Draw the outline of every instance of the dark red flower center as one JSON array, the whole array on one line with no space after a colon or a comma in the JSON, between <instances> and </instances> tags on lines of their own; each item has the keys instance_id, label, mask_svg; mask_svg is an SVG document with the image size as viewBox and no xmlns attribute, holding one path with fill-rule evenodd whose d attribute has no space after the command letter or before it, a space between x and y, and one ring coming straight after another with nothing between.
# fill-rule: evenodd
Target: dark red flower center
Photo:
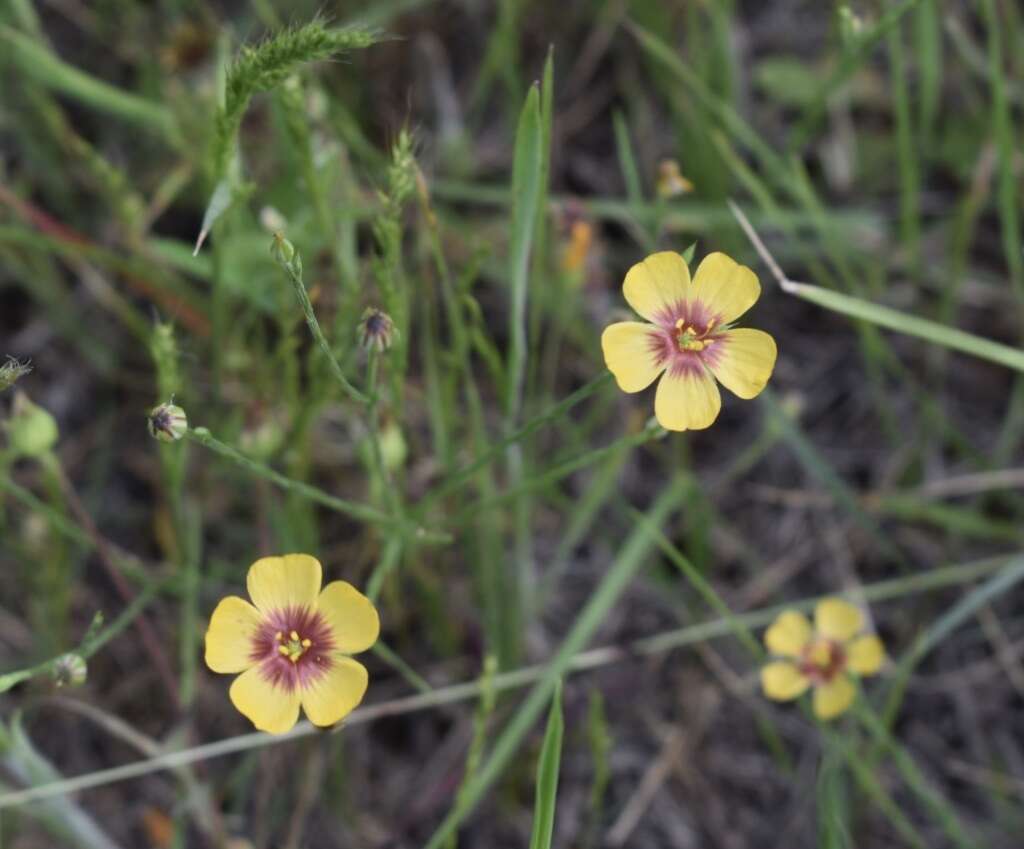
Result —
<instances>
[{"instance_id":1,"label":"dark red flower center","mask_svg":"<svg viewBox=\"0 0 1024 849\"><path fill-rule=\"evenodd\" d=\"M253 638L250 658L259 665L263 677L271 683L289 690L307 687L325 674L331 667L335 645L329 624L319 612L308 607L291 606L268 613Z\"/></svg>"},{"instance_id":2,"label":"dark red flower center","mask_svg":"<svg viewBox=\"0 0 1024 849\"><path fill-rule=\"evenodd\" d=\"M800 672L815 685L829 683L845 669L847 661L846 653L843 646L836 641L823 638L818 638L807 644L797 664Z\"/></svg>"},{"instance_id":3,"label":"dark red flower center","mask_svg":"<svg viewBox=\"0 0 1024 849\"><path fill-rule=\"evenodd\" d=\"M727 343L727 337L721 326L720 317L708 310L700 300L678 301L671 308L665 308L655 318L656 331L651 334L651 346L657 358L659 365L664 364L672 374L704 374L705 366L710 367L716 365Z\"/></svg>"}]
</instances>

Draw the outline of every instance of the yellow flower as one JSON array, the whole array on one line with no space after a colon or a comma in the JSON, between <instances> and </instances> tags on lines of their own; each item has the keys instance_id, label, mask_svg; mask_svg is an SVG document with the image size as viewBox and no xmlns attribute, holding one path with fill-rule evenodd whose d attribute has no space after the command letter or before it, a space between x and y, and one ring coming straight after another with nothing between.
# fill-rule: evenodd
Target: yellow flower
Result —
<instances>
[{"instance_id":1,"label":"yellow flower","mask_svg":"<svg viewBox=\"0 0 1024 849\"><path fill-rule=\"evenodd\" d=\"M832 719L847 710L854 698L855 690L851 675L866 676L877 674L885 660L885 652L881 641L875 634L860 634L864 626L864 619L860 609L838 598L826 598L816 605L814 627L803 614L793 610L783 611L765 633L764 642L770 653L788 659L769 662L761 669L761 683L766 697L779 701L796 699L809 688L813 688L813 708L816 716L824 720Z\"/></svg>"},{"instance_id":2,"label":"yellow flower","mask_svg":"<svg viewBox=\"0 0 1024 849\"><path fill-rule=\"evenodd\" d=\"M657 194L663 198L669 198L692 192L694 188L692 182L682 175L677 161L670 159L664 159L659 164L659 173L657 183Z\"/></svg>"},{"instance_id":3,"label":"yellow flower","mask_svg":"<svg viewBox=\"0 0 1024 849\"><path fill-rule=\"evenodd\" d=\"M368 649L376 642L379 632L379 616L371 601L345 581L334 581L321 590L322 565L311 556L302 553L259 559L248 569L247 588L252 604L237 596L225 597L214 610L206 636L205 660L210 669L219 673L241 673L230 686L230 697L235 707L261 730L280 735L296 724L300 705L311 722L321 727L336 724L362 701L369 680L365 667L348 656Z\"/></svg>"},{"instance_id":4,"label":"yellow flower","mask_svg":"<svg viewBox=\"0 0 1024 849\"><path fill-rule=\"evenodd\" d=\"M561 258L561 267L566 274L575 275L583 271L594 240L594 234L592 225L584 219L578 219L572 223L568 243L564 246Z\"/></svg>"},{"instance_id":5,"label":"yellow flower","mask_svg":"<svg viewBox=\"0 0 1024 849\"><path fill-rule=\"evenodd\" d=\"M654 254L629 269L622 288L629 306L649 322L620 322L606 327L601 339L606 364L622 390L631 394L645 389L664 372L655 396L655 416L664 429L676 431L708 428L719 415L721 400L716 380L742 399L754 398L763 390L774 368L777 352L774 339L763 331L747 328L733 329L730 325L755 303L761 292L755 273L721 253L711 253L701 262L692 281L687 264L678 253L667 251Z\"/></svg>"}]
</instances>

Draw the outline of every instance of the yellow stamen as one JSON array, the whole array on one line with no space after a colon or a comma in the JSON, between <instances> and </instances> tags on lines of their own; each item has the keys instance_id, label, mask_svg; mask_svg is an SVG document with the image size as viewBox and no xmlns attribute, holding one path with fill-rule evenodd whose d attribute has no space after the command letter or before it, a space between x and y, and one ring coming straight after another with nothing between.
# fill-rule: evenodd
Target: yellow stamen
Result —
<instances>
[{"instance_id":1,"label":"yellow stamen","mask_svg":"<svg viewBox=\"0 0 1024 849\"><path fill-rule=\"evenodd\" d=\"M306 638L301 641L301 645L305 648L309 648L312 644L310 639Z\"/></svg>"},{"instance_id":2,"label":"yellow stamen","mask_svg":"<svg viewBox=\"0 0 1024 849\"><path fill-rule=\"evenodd\" d=\"M290 652L288 647L284 645L279 645L279 651L282 655L289 656Z\"/></svg>"},{"instance_id":3,"label":"yellow stamen","mask_svg":"<svg viewBox=\"0 0 1024 849\"><path fill-rule=\"evenodd\" d=\"M300 639L298 633L294 630L293 629L290 633L290 639L294 642L299 642Z\"/></svg>"},{"instance_id":4,"label":"yellow stamen","mask_svg":"<svg viewBox=\"0 0 1024 849\"><path fill-rule=\"evenodd\" d=\"M284 637L283 632L279 631L276 634L276 639L278 642L282 642Z\"/></svg>"}]
</instances>

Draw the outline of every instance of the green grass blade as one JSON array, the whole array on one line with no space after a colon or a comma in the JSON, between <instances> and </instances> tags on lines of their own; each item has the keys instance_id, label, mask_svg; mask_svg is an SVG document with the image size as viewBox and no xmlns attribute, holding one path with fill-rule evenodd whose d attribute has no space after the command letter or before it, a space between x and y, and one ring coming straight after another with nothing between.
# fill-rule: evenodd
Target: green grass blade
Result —
<instances>
[{"instance_id":1,"label":"green grass blade","mask_svg":"<svg viewBox=\"0 0 1024 849\"><path fill-rule=\"evenodd\" d=\"M1010 590L1024 578L1024 555L1007 563L1000 571L966 594L949 610L933 622L929 628L922 633L900 661L893 676L882 718L883 725L887 728L892 728L907 683L913 671L928 653L981 608Z\"/></svg>"},{"instance_id":2,"label":"green grass blade","mask_svg":"<svg viewBox=\"0 0 1024 849\"><path fill-rule=\"evenodd\" d=\"M624 543L619 555L576 619L568 635L519 709L499 736L489 757L472 783L465 788L464 807L451 811L426 844L427 849L439 849L502 773L549 700L558 681L570 666L574 656L586 645L645 561L654 543L645 525L634 530ZM663 491L646 516L651 525L660 526L682 499L685 491L685 482L677 480Z\"/></svg>"},{"instance_id":3,"label":"green grass blade","mask_svg":"<svg viewBox=\"0 0 1024 849\"><path fill-rule=\"evenodd\" d=\"M855 702L856 717L881 746L888 751L907 785L921 801L940 825L953 845L961 849L978 849L980 844L969 837L954 812L954 808L934 790L908 753L891 735L886 727L870 708L866 706L865 700L861 698Z\"/></svg>"},{"instance_id":4,"label":"green grass blade","mask_svg":"<svg viewBox=\"0 0 1024 849\"><path fill-rule=\"evenodd\" d=\"M561 699L562 695L562 684L559 680L553 694L547 727L539 761L536 785L536 796L530 849L550 849L552 839L564 727Z\"/></svg>"},{"instance_id":5,"label":"green grass blade","mask_svg":"<svg viewBox=\"0 0 1024 849\"><path fill-rule=\"evenodd\" d=\"M527 354L526 310L529 280L529 261L535 232L544 158L539 89L535 84L530 90L520 116L516 135L512 182L513 199L509 264L510 304L508 379L505 402L507 421L512 424L517 418L520 409Z\"/></svg>"},{"instance_id":6,"label":"green grass blade","mask_svg":"<svg viewBox=\"0 0 1024 849\"><path fill-rule=\"evenodd\" d=\"M875 46L889 31L898 25L902 17L916 7L923 0L903 0L903 2L890 5L884 14L880 15L874 25L859 35L853 49L845 55L821 86L811 106L806 112L802 122L793 136L789 146L790 151L802 149L809 141L813 132L826 111L831 97L867 60Z\"/></svg>"},{"instance_id":7,"label":"green grass blade","mask_svg":"<svg viewBox=\"0 0 1024 849\"><path fill-rule=\"evenodd\" d=\"M1002 365L1017 371L1024 372L1024 351L888 307L858 298L808 284L786 281L783 286L786 292L829 310L874 324L907 335Z\"/></svg>"},{"instance_id":8,"label":"green grass blade","mask_svg":"<svg viewBox=\"0 0 1024 849\"><path fill-rule=\"evenodd\" d=\"M918 72L920 79L920 90L918 98L919 109L918 120L921 140L931 139L939 109L943 76L943 50L941 24L938 0L922 0L914 16L914 39L918 62Z\"/></svg>"},{"instance_id":9,"label":"green grass blade","mask_svg":"<svg viewBox=\"0 0 1024 849\"><path fill-rule=\"evenodd\" d=\"M6 26L0 26L0 45L5 45L19 70L43 85L68 96L88 106L118 117L135 125L149 129L173 143L178 137L177 125L171 113L161 105L114 87L66 63L28 36Z\"/></svg>"},{"instance_id":10,"label":"green grass blade","mask_svg":"<svg viewBox=\"0 0 1024 849\"><path fill-rule=\"evenodd\" d=\"M993 127L998 151L998 200L1004 250L1015 292L1019 298L1024 298L1024 256L1019 215L1019 193L1015 162L1019 150L1005 88L1002 53L1002 29L995 0L982 0L981 7L989 38L989 64L992 92Z\"/></svg>"}]
</instances>

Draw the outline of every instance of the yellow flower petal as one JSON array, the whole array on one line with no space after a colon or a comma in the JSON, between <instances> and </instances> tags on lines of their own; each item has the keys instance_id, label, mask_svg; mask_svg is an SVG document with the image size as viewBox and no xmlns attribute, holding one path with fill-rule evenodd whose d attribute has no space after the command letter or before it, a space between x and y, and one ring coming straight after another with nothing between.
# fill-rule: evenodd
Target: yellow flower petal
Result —
<instances>
[{"instance_id":1,"label":"yellow flower petal","mask_svg":"<svg viewBox=\"0 0 1024 849\"><path fill-rule=\"evenodd\" d=\"M820 636L840 642L845 642L849 640L863 628L863 615L859 608L841 599L832 597L824 599L818 603L815 609L815 628Z\"/></svg>"},{"instance_id":2,"label":"yellow flower petal","mask_svg":"<svg viewBox=\"0 0 1024 849\"><path fill-rule=\"evenodd\" d=\"M304 554L290 554L282 556L264 558L257 561L250 567L247 578L247 586L250 597L258 609L263 612L289 607L311 607L316 601L321 585L322 571L320 563L314 557Z\"/></svg>"},{"instance_id":3,"label":"yellow flower petal","mask_svg":"<svg viewBox=\"0 0 1024 849\"><path fill-rule=\"evenodd\" d=\"M328 584L320 594L317 606L330 627L336 650L345 654L354 654L366 650L376 642L380 630L379 615L372 602L349 583L342 581L336 581Z\"/></svg>"},{"instance_id":4,"label":"yellow flower petal","mask_svg":"<svg viewBox=\"0 0 1024 849\"><path fill-rule=\"evenodd\" d=\"M331 668L314 682L302 689L301 700L304 711L311 722L318 726L329 726L338 722L354 709L361 701L367 689L368 677L366 669L358 662L347 657L338 655L331 658Z\"/></svg>"},{"instance_id":5,"label":"yellow flower petal","mask_svg":"<svg viewBox=\"0 0 1024 849\"><path fill-rule=\"evenodd\" d=\"M811 625L806 616L799 612L790 610L780 613L773 623L767 630L764 637L765 645L772 654L786 656L799 657L811 640L812 634Z\"/></svg>"},{"instance_id":6,"label":"yellow flower petal","mask_svg":"<svg viewBox=\"0 0 1024 849\"><path fill-rule=\"evenodd\" d=\"M723 253L713 253L706 256L699 266L694 277L691 295L702 302L712 314L718 316L719 323L731 323L747 311L757 300L760 294L760 286L757 277L752 270L737 263Z\"/></svg>"},{"instance_id":7,"label":"yellow flower petal","mask_svg":"<svg viewBox=\"0 0 1024 849\"><path fill-rule=\"evenodd\" d=\"M817 687L814 692L813 701L813 709L816 716L823 720L829 720L839 715L848 709L855 696L855 688L848 676L840 675L830 682Z\"/></svg>"},{"instance_id":8,"label":"yellow flower petal","mask_svg":"<svg viewBox=\"0 0 1024 849\"><path fill-rule=\"evenodd\" d=\"M298 718L300 699L298 691L290 691L282 687L274 685L264 678L259 666L253 666L236 678L229 691L229 695L236 708L251 721L257 729L274 734L285 733L294 726Z\"/></svg>"},{"instance_id":9,"label":"yellow flower petal","mask_svg":"<svg viewBox=\"0 0 1024 849\"><path fill-rule=\"evenodd\" d=\"M778 701L788 701L796 698L805 692L809 685L809 681L792 663L781 661L766 664L761 670L761 678L762 688L767 698Z\"/></svg>"},{"instance_id":10,"label":"yellow flower petal","mask_svg":"<svg viewBox=\"0 0 1024 849\"><path fill-rule=\"evenodd\" d=\"M714 422L719 413L721 405L720 393L713 378L705 372L686 372L674 375L669 369L662 377L657 388L655 403L655 415L660 425L667 430L676 431L707 428Z\"/></svg>"},{"instance_id":11,"label":"yellow flower petal","mask_svg":"<svg viewBox=\"0 0 1024 849\"><path fill-rule=\"evenodd\" d=\"M659 364L657 331L652 325L638 322L620 322L608 326L602 334L601 343L606 365L613 374L620 389L628 393L638 392L649 386L664 369L664 363Z\"/></svg>"},{"instance_id":12,"label":"yellow flower petal","mask_svg":"<svg viewBox=\"0 0 1024 849\"><path fill-rule=\"evenodd\" d=\"M247 669L255 663L250 657L252 649L252 639L260 625L261 619L258 610L246 601L236 596L230 596L221 600L213 612L205 638L205 662L212 671L220 673L237 673Z\"/></svg>"},{"instance_id":13,"label":"yellow flower petal","mask_svg":"<svg viewBox=\"0 0 1024 849\"><path fill-rule=\"evenodd\" d=\"M770 334L755 329L741 328L728 331L725 335L725 339L714 343L715 356L709 358L710 368L717 379L738 397L748 399L756 397L764 388L773 371L777 355L776 343Z\"/></svg>"},{"instance_id":14,"label":"yellow flower petal","mask_svg":"<svg viewBox=\"0 0 1024 849\"><path fill-rule=\"evenodd\" d=\"M679 254L670 250L653 254L631 268L627 274L623 286L623 293L630 306L640 315L650 321L658 321L664 312L687 298L690 287L690 274L686 263Z\"/></svg>"},{"instance_id":15,"label":"yellow flower petal","mask_svg":"<svg viewBox=\"0 0 1024 849\"><path fill-rule=\"evenodd\" d=\"M881 641L876 635L870 634L856 638L847 647L847 664L849 669L858 675L867 676L876 674L882 666L885 660L885 650Z\"/></svg>"}]
</instances>

